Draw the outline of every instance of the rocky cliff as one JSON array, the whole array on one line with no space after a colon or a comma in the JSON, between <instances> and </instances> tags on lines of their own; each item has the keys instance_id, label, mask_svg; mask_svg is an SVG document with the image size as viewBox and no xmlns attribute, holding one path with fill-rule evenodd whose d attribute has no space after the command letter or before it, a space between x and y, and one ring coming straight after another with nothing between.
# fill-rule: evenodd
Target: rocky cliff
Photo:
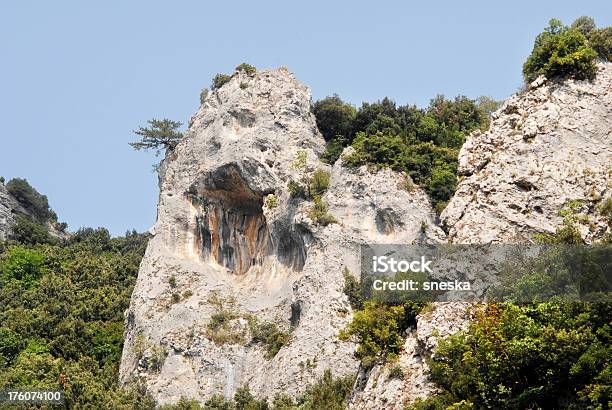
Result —
<instances>
[{"instance_id":1,"label":"rocky cliff","mask_svg":"<svg viewBox=\"0 0 612 410\"><path fill-rule=\"evenodd\" d=\"M355 345L338 339L338 333L351 320L351 309L344 291L343 269L358 274L359 243L407 243L436 242L477 243L527 239L535 232L552 232L563 222L558 213L570 200L579 204L577 211L584 214L582 232L590 241L606 229L594 209L600 200L610 196L611 64L601 64L595 83L569 81L551 85L541 78L523 93L511 97L494 116L490 130L470 136L460 153L461 179L456 194L438 220L425 193L418 188L411 192L402 188L403 176L388 170L351 169L343 166L342 157L333 167L318 161L324 145L311 112L311 92L283 68L250 75L240 72L219 89L208 94L191 121L183 141L162 161L158 215L126 317L126 338L121 366L122 382L140 381L159 403L176 402L182 395L202 400L215 393L231 396L237 388L247 384L254 395L272 397L276 393L300 394L329 367L338 375L359 373L351 401L351 408L401 408L403 403L436 390L428 380L426 360L440 338L464 328L472 313L466 304L439 304L419 317L417 327L409 331L399 364L406 376L403 380L390 378L388 366L378 366L364 373L353 356ZM313 217L313 200L291 192L287 183L305 181L318 169L329 173L332 179L321 199L337 223L321 224ZM289 337L279 350L271 353L253 335L253 317L260 323L273 323Z\"/></svg>"},{"instance_id":2,"label":"rocky cliff","mask_svg":"<svg viewBox=\"0 0 612 410\"><path fill-rule=\"evenodd\" d=\"M529 242L535 233L552 233L563 224L563 211L571 204L582 236L589 242L602 237L608 227L596 207L612 195L612 63L599 63L597 79L593 82L567 80L562 83L551 83L542 77L530 84L528 89L509 98L493 116L489 129L485 132L476 132L468 137L460 152L460 181L455 194L441 215L441 225L448 233L448 241L455 243ZM390 376L391 366L376 366L366 374L360 373L350 407L364 409L402 409L403 404L428 395L436 390L428 378L426 361L437 345L437 340L466 327L473 313L468 303L435 304L430 312L419 315L416 328L409 331L398 363L406 376L401 380Z\"/></svg>"},{"instance_id":3,"label":"rocky cliff","mask_svg":"<svg viewBox=\"0 0 612 410\"><path fill-rule=\"evenodd\" d=\"M0 241L8 239L16 222L15 219L15 214L25 211L14 198L10 195L5 186L4 183L0 182Z\"/></svg>"},{"instance_id":4,"label":"rocky cliff","mask_svg":"<svg viewBox=\"0 0 612 410\"><path fill-rule=\"evenodd\" d=\"M242 72L234 75L229 83L208 95L191 122L185 138L163 162L160 172L160 194L157 222L143 262L127 315L126 339L121 368L122 381L140 380L160 403L173 402L184 396L202 399L213 394L232 395L236 388L247 384L255 395L272 397L276 393L298 394L331 367L336 375L355 374L359 364L353 357L354 345L336 338L352 316L344 288L343 268L357 274L360 242L405 243L420 240L441 240L445 233L434 227L425 239L420 228L423 221L433 227L435 218L426 195L418 189L411 193L400 188L402 177L388 170L372 174L365 168L350 170L338 162L333 168L318 159L325 146L311 111L311 91L295 80L285 68L249 76ZM337 222L324 226L311 219L313 202L290 193L288 181L301 182L316 170L328 171L332 179L322 199ZM291 338L272 358L253 339L246 319L254 317L260 322L273 322ZM229 331L241 335L226 343L211 335L211 320L219 319L218 310L231 305Z\"/></svg>"}]
</instances>

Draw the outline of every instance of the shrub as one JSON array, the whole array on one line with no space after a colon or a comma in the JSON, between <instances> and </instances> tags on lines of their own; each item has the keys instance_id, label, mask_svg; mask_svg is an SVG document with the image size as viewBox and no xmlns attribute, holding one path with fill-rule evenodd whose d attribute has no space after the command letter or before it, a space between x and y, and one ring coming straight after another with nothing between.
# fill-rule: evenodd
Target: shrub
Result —
<instances>
[{"instance_id":1,"label":"shrub","mask_svg":"<svg viewBox=\"0 0 612 410\"><path fill-rule=\"evenodd\" d=\"M309 192L312 197L321 196L326 192L329 186L331 176L329 172L321 169L317 169L312 175L309 180Z\"/></svg>"},{"instance_id":2,"label":"shrub","mask_svg":"<svg viewBox=\"0 0 612 410\"><path fill-rule=\"evenodd\" d=\"M304 187L300 184L299 183L292 180L291 179L288 183L288 189L292 197L298 197L305 198L306 196L306 191Z\"/></svg>"},{"instance_id":3,"label":"shrub","mask_svg":"<svg viewBox=\"0 0 612 410\"><path fill-rule=\"evenodd\" d=\"M315 102L313 109L318 128L326 141L331 141L337 137L346 139L350 139L353 124L357 111L355 107L343 101L338 95L334 95Z\"/></svg>"},{"instance_id":4,"label":"shrub","mask_svg":"<svg viewBox=\"0 0 612 410\"><path fill-rule=\"evenodd\" d=\"M526 81L532 81L540 75L545 75L548 79L569 77L580 79L587 79L591 80L595 77L596 71L595 59L598 55L588 44L586 38L579 30L566 27L558 20L554 19L549 22L549 26L536 38L533 50L523 67L523 73Z\"/></svg>"},{"instance_id":5,"label":"shrub","mask_svg":"<svg viewBox=\"0 0 612 410\"><path fill-rule=\"evenodd\" d=\"M296 153L295 160L291 163L290 168L293 169L302 169L306 168L307 164L308 154L306 150L298 150Z\"/></svg>"},{"instance_id":6,"label":"shrub","mask_svg":"<svg viewBox=\"0 0 612 410\"><path fill-rule=\"evenodd\" d=\"M468 329L440 341L430 364L431 376L440 388L440 396L425 400L432 405L437 402L445 405L441 408L464 401L477 408L605 408L612 392L609 377L612 366L608 359L612 354L612 346L609 342L610 333L609 318L612 312L610 303L571 303L563 304L550 302L520 307L509 303L488 305L478 316ZM422 402L420 408L426 408Z\"/></svg>"},{"instance_id":7,"label":"shrub","mask_svg":"<svg viewBox=\"0 0 612 410\"><path fill-rule=\"evenodd\" d=\"M394 364L389 370L388 377L391 379L403 379L405 375L403 370L399 364Z\"/></svg>"},{"instance_id":8,"label":"shrub","mask_svg":"<svg viewBox=\"0 0 612 410\"><path fill-rule=\"evenodd\" d=\"M342 153L345 147L349 145L346 137L341 136L337 136L326 143L326 148L324 152L321 157L323 161L329 164L335 163Z\"/></svg>"},{"instance_id":9,"label":"shrub","mask_svg":"<svg viewBox=\"0 0 612 410\"><path fill-rule=\"evenodd\" d=\"M310 219L316 224L326 226L330 224L337 223L336 218L328 212L328 206L321 197L317 196L318 197L314 197L314 203L310 210L309 215Z\"/></svg>"},{"instance_id":10,"label":"shrub","mask_svg":"<svg viewBox=\"0 0 612 410\"><path fill-rule=\"evenodd\" d=\"M269 209L273 209L277 207L278 205L278 198L273 194L269 194L265 197L264 202L264 207L268 208Z\"/></svg>"},{"instance_id":11,"label":"shrub","mask_svg":"<svg viewBox=\"0 0 612 410\"><path fill-rule=\"evenodd\" d=\"M16 215L16 224L13 228L11 238L21 243L27 244L31 244L54 243L58 241L49 234L47 227L35 221L33 221L22 215Z\"/></svg>"},{"instance_id":12,"label":"shrub","mask_svg":"<svg viewBox=\"0 0 612 410\"><path fill-rule=\"evenodd\" d=\"M243 71L248 75L252 75L256 73L257 71L255 67L251 65L246 63L242 63L235 68L235 71L240 72L238 71Z\"/></svg>"},{"instance_id":13,"label":"shrub","mask_svg":"<svg viewBox=\"0 0 612 410\"><path fill-rule=\"evenodd\" d=\"M346 266L343 270L344 284L343 292L347 295L350 305L353 310L359 310L363 308L363 297L361 292L361 288L359 282L348 269Z\"/></svg>"},{"instance_id":14,"label":"shrub","mask_svg":"<svg viewBox=\"0 0 612 410\"><path fill-rule=\"evenodd\" d=\"M227 83L231 80L231 76L224 74L218 73L220 74L215 75L215 76L212 81L211 88L214 91L220 89L223 85Z\"/></svg>"},{"instance_id":15,"label":"shrub","mask_svg":"<svg viewBox=\"0 0 612 410\"><path fill-rule=\"evenodd\" d=\"M74 241L33 246L9 244L0 251L0 307L0 324L0 363L0 389L18 386L37 388L60 388L64 390L67 408L154 408L154 403L148 396L131 388L121 388L118 381L119 359L123 343L124 313L127 309L148 236L138 234L120 238L110 238L102 245L94 239L96 230L82 230L90 233L81 235ZM15 337L21 343L15 344Z\"/></svg>"},{"instance_id":16,"label":"shrub","mask_svg":"<svg viewBox=\"0 0 612 410\"><path fill-rule=\"evenodd\" d=\"M57 217L56 214L50 209L47 197L41 194L29 184L26 179L14 178L7 183L6 187L8 192L28 211L36 218L38 222L44 223L50 220L56 221Z\"/></svg>"},{"instance_id":17,"label":"shrub","mask_svg":"<svg viewBox=\"0 0 612 410\"><path fill-rule=\"evenodd\" d=\"M600 58L609 62L612 61L612 27L607 27L605 28L592 30L588 36L589 44L597 53Z\"/></svg>"},{"instance_id":18,"label":"shrub","mask_svg":"<svg viewBox=\"0 0 612 410\"><path fill-rule=\"evenodd\" d=\"M364 302L364 309L354 312L353 319L346 329L340 333L341 339L354 339L359 345L354 355L359 359L366 368L380 362L384 362L399 353L404 343L404 331L410 326L415 324L418 311L417 305L410 302L404 305L396 306L389 306L376 302Z\"/></svg>"},{"instance_id":19,"label":"shrub","mask_svg":"<svg viewBox=\"0 0 612 410\"><path fill-rule=\"evenodd\" d=\"M252 337L251 343L260 343L264 345L266 350L266 357L268 360L273 358L283 346L287 344L290 340L290 335L286 332L281 331L276 324L267 322L261 324L254 318L252 317L248 319Z\"/></svg>"},{"instance_id":20,"label":"shrub","mask_svg":"<svg viewBox=\"0 0 612 410\"><path fill-rule=\"evenodd\" d=\"M348 166L356 166L368 164L373 164L379 167L388 167L396 171L405 171L417 183L424 187L426 191L430 196L435 206L450 199L455 190L457 182L456 174L458 163L457 158L459 153L456 149L440 147L431 142L413 144L409 145L404 142L401 137L382 134L369 135L364 133L359 133L353 144L355 151L344 160Z\"/></svg>"},{"instance_id":21,"label":"shrub","mask_svg":"<svg viewBox=\"0 0 612 410\"><path fill-rule=\"evenodd\" d=\"M572 23L570 27L580 32L586 37L597 27L593 18L586 16L581 16Z\"/></svg>"},{"instance_id":22,"label":"shrub","mask_svg":"<svg viewBox=\"0 0 612 410\"><path fill-rule=\"evenodd\" d=\"M171 288L176 288L177 284L176 278L175 275L172 275L168 280L169 284Z\"/></svg>"},{"instance_id":23,"label":"shrub","mask_svg":"<svg viewBox=\"0 0 612 410\"><path fill-rule=\"evenodd\" d=\"M300 409L309 410L317 410L321 409L332 410L344 410L347 406L349 397L352 391L355 379L352 375L338 378L334 378L330 370L326 369L321 379L316 383L308 388L303 396L299 398Z\"/></svg>"}]
</instances>

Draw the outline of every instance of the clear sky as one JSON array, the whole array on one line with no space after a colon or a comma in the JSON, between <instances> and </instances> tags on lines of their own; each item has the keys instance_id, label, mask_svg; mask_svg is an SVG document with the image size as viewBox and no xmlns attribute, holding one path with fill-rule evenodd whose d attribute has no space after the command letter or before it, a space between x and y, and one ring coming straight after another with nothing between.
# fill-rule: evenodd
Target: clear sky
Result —
<instances>
[{"instance_id":1,"label":"clear sky","mask_svg":"<svg viewBox=\"0 0 612 410\"><path fill-rule=\"evenodd\" d=\"M131 131L151 118L166 117L186 123L197 108L200 90L208 85L216 72L230 73L243 60L263 69L286 65L303 82L311 87L315 100L334 93L355 104L388 96L397 102L424 105L436 94L477 96L486 94L498 99L509 97L521 84L521 64L530 52L535 35L555 16L568 24L579 15L591 15L600 27L612 25L612 2L603 0L505 1L318 1L98 1L2 1L0 9L0 174L6 178L25 177L48 198L60 217L74 230L80 226L107 227L114 234L122 234L128 229L147 230L155 221L158 179L152 171L154 155L132 150L126 143L134 138Z\"/></svg>"}]
</instances>

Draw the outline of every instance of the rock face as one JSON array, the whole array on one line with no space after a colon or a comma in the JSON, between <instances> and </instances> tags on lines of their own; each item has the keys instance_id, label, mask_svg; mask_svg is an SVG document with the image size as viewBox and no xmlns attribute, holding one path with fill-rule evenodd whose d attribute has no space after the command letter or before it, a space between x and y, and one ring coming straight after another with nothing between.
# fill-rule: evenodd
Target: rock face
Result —
<instances>
[{"instance_id":1,"label":"rock face","mask_svg":"<svg viewBox=\"0 0 612 410\"><path fill-rule=\"evenodd\" d=\"M589 241L601 236L607 227L594 209L603 198L610 196L610 179L612 172L612 63L599 63L596 80L592 82L570 80L560 84L550 84L541 78L532 83L524 93L515 95L508 99L494 115L489 131L471 135L462 148L459 156L461 180L454 196L441 216L442 222L449 232L449 240L458 243L479 243L521 241L538 232L554 232L564 219L558 212L571 201L578 205L577 212L590 217L580 225L581 235Z\"/></svg>"},{"instance_id":2,"label":"rock face","mask_svg":"<svg viewBox=\"0 0 612 410\"><path fill-rule=\"evenodd\" d=\"M37 219L33 212L27 209L14 197L9 193L4 183L0 182L0 242L9 239L13 233L17 220L17 215L23 216L30 220L38 223ZM70 234L61 229L57 221L47 221L42 224L51 236L61 240L69 238Z\"/></svg>"},{"instance_id":3,"label":"rock face","mask_svg":"<svg viewBox=\"0 0 612 410\"><path fill-rule=\"evenodd\" d=\"M351 310L343 290L345 268L356 274L359 266L359 243L410 243L420 241L444 241L445 234L436 226L428 198L419 188L409 193L400 187L404 177L388 170L372 174L366 168L348 169L339 161L332 167L317 160L325 145L311 111L311 92L283 68L254 74L236 73L226 85L208 94L194 117L183 141L162 161L158 218L142 264L126 318L126 337L120 372L122 382L140 381L159 403L176 402L182 395L202 400L216 393L231 396L236 389L247 384L254 395L272 398L275 393L300 394L329 368L336 375L355 374L359 363L353 358L354 344L338 340L338 333L351 319ZM312 201L289 193L288 181L301 183L317 169L331 173L330 186L322 197L337 222L324 226L311 219ZM248 319L254 317L261 323L270 321L289 334L289 340L273 357L251 339ZM224 343L211 335L210 322L219 319L219 307L225 305L236 311L227 327L241 336ZM425 234L420 231L423 220L431 227Z\"/></svg>"},{"instance_id":4,"label":"rock face","mask_svg":"<svg viewBox=\"0 0 612 410\"><path fill-rule=\"evenodd\" d=\"M24 211L17 201L9 194L4 184L0 182L0 241L6 240L10 237L13 227L15 224L15 214L19 212L24 212Z\"/></svg>"},{"instance_id":5,"label":"rock face","mask_svg":"<svg viewBox=\"0 0 612 410\"><path fill-rule=\"evenodd\" d=\"M355 345L338 339L338 333L352 318L344 288L343 269L359 272L359 243L484 243L528 240L536 232L554 232L564 219L558 212L569 204L581 215L581 234L590 241L600 236L606 228L595 207L610 195L612 100L612 65L601 63L596 81L550 84L540 78L523 93L510 97L494 115L489 131L471 135L460 152L460 181L456 194L439 218L449 237L437 225L427 197L419 188L411 192L402 189L403 176L386 169L372 174L366 167L353 169L343 166L342 158L331 167L317 160L325 145L311 112L311 92L283 68L250 75L237 72L227 84L206 96L198 112L192 118L185 139L162 161L158 218L142 264L126 319L126 337L120 372L122 382L140 381L160 404L175 402L182 396L203 400L216 393L231 397L236 389L247 384L255 396L273 397L275 393L299 394L329 367L335 375L358 374L349 407L359 409L399 409L416 398L430 395L436 389L428 378L426 359L431 356L438 339L465 328L473 313L468 303L439 303L418 317L416 329L409 329L398 363L405 378L391 378L391 364L362 371L353 356ZM318 169L331 173L331 182L322 199L337 222L322 226L312 219L312 201L290 193L288 182L302 183ZM263 345L252 339L251 318L273 323L291 336L276 354L267 354ZM212 324L226 321L224 338L215 337ZM424 221L430 228L421 233Z\"/></svg>"},{"instance_id":6,"label":"rock face","mask_svg":"<svg viewBox=\"0 0 612 410\"><path fill-rule=\"evenodd\" d=\"M495 113L489 130L484 133L477 132L468 137L459 155L461 179L456 192L441 216L442 226L448 231L448 241L456 243L481 243L529 241L534 233L553 233L564 221L559 211L573 202L582 237L589 241L601 238L608 227L596 208L604 200L610 197L612 167L612 63L600 63L597 78L594 82L568 81L561 84L548 84L543 77L534 82L525 93L514 95ZM417 328L408 331L404 347L397 364L404 374L404 380L390 377L392 365L376 366L367 373L360 372L351 400L350 408L367 409L402 409L404 404L432 394L436 389L428 377L426 359L432 355L439 339L466 328L473 313L471 306L460 303L433 304L431 311L417 317Z\"/></svg>"}]
</instances>

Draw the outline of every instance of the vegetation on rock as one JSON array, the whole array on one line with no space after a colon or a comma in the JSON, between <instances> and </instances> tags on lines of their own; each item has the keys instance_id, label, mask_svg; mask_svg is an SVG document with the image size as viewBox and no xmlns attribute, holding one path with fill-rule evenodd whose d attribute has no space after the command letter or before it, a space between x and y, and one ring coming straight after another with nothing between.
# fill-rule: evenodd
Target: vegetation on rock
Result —
<instances>
[{"instance_id":1,"label":"vegetation on rock","mask_svg":"<svg viewBox=\"0 0 612 410\"><path fill-rule=\"evenodd\" d=\"M550 79L563 78L569 77L581 80L592 80L597 73L596 58L599 58L610 61L612 46L612 28L596 29L595 22L591 18L584 16L579 18L569 27L565 26L560 20L554 19L550 20L549 25L536 38L532 52L523 66L523 73L526 81L532 81L542 74Z\"/></svg>"},{"instance_id":2,"label":"vegetation on rock","mask_svg":"<svg viewBox=\"0 0 612 410\"><path fill-rule=\"evenodd\" d=\"M142 137L140 141L132 142L128 144L136 150L143 150L153 149L157 151L156 153L159 154L161 149L173 150L183 137L183 133L179 131L182 123L165 119L161 120L153 119L148 121L150 127L139 127L139 129L134 131L135 134Z\"/></svg>"}]
</instances>

